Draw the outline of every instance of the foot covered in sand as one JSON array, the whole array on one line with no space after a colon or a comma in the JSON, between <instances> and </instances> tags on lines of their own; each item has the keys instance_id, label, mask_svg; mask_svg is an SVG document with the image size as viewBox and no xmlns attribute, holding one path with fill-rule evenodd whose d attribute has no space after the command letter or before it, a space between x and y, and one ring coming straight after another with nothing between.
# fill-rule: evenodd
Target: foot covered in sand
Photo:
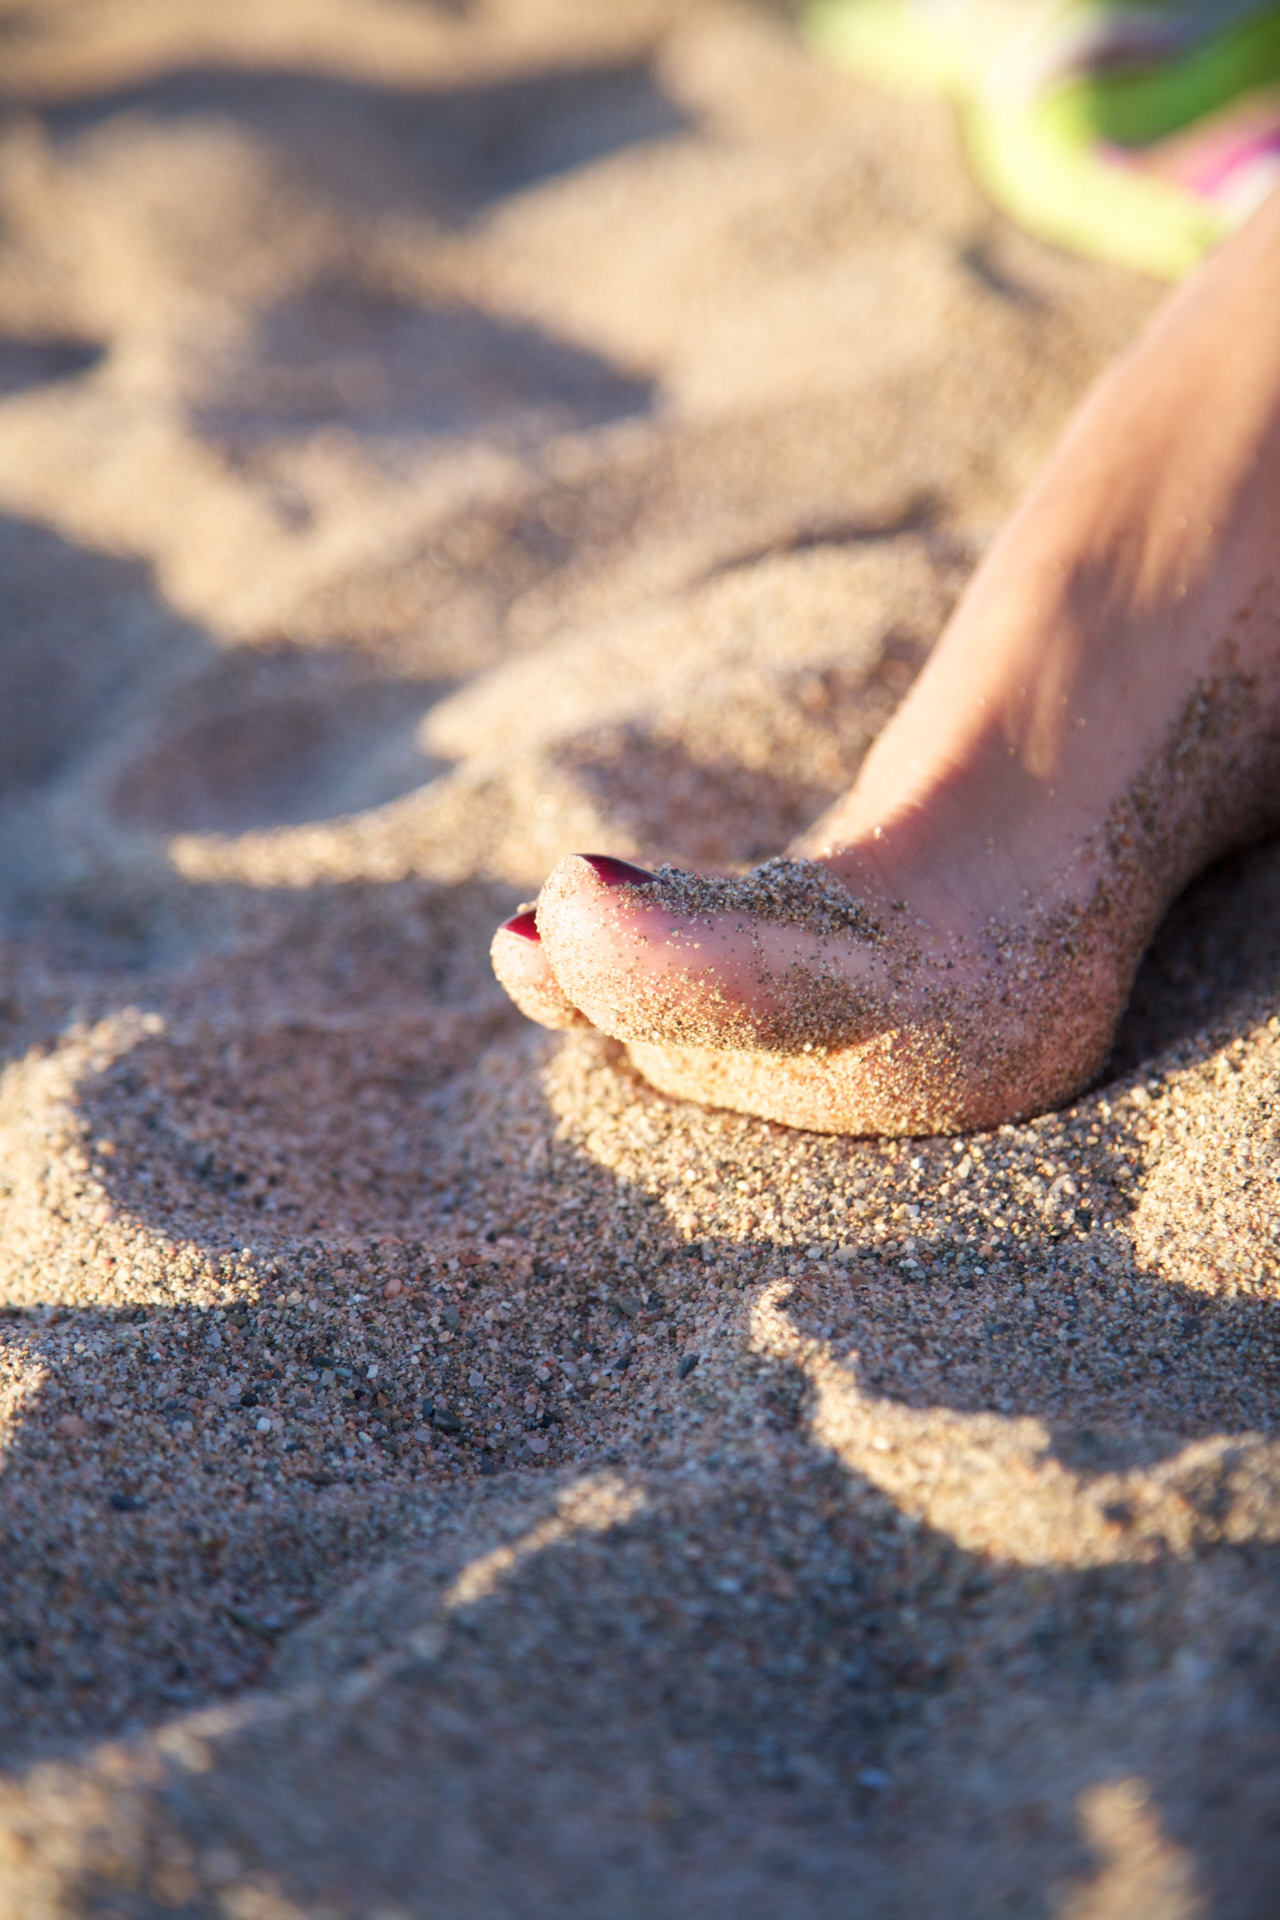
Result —
<instances>
[{"instance_id":1,"label":"foot covered in sand","mask_svg":"<svg viewBox=\"0 0 1280 1920\"><path fill-rule=\"evenodd\" d=\"M925 1134L989 1126L1061 1104L1102 1068L1142 954L1171 900L1207 862L1272 830L1280 819L1280 390L1280 194L1168 304L1154 326L1088 397L1046 471L992 547L911 694L868 756L856 784L794 852L735 879L643 870L605 856L573 856L556 867L535 904L497 931L492 955L499 978L530 1017L555 1028L588 1023L628 1043L636 1066L661 1090L820 1131Z\"/></svg>"}]
</instances>

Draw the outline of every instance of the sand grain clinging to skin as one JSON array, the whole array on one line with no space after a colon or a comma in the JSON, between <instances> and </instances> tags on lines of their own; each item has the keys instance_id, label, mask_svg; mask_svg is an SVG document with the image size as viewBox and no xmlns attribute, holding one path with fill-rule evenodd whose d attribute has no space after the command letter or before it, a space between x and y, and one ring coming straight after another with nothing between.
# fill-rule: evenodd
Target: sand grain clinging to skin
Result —
<instances>
[{"instance_id":1,"label":"sand grain clinging to skin","mask_svg":"<svg viewBox=\"0 0 1280 1920\"><path fill-rule=\"evenodd\" d=\"M671 866L659 867L653 886L636 886L631 891L642 903L650 896L676 914L689 917L740 912L745 920L790 927L820 936L842 936L870 942L883 938L883 929L864 902L855 899L839 880L815 861L777 856L742 876L720 877L687 872Z\"/></svg>"},{"instance_id":2,"label":"sand grain clinging to skin","mask_svg":"<svg viewBox=\"0 0 1280 1920\"><path fill-rule=\"evenodd\" d=\"M1158 290L1019 238L972 190L948 110L879 96L813 64L767 8L668 0L447 7L263 0L254 10L36 3L5 15L0 170L0 1607L0 1916L7 1920L582 1916L955 1920L1025 1912L1270 1915L1276 1881L1275 1544L1280 1532L1274 1209L1280 865L1269 848L1208 876L1169 916L1103 1081L1060 1112L962 1139L843 1140L663 1099L598 1035L542 1036L509 1009L487 970L491 929L576 847L747 876L661 883L804 915L826 942L877 937L858 906L769 859L840 793L926 655L965 574L1097 369L1134 334Z\"/></svg>"}]
</instances>

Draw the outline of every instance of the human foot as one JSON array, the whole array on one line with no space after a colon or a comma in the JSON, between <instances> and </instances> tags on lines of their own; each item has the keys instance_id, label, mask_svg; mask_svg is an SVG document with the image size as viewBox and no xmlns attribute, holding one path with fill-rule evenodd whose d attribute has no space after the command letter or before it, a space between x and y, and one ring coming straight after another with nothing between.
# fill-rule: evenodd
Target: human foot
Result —
<instances>
[{"instance_id":1,"label":"human foot","mask_svg":"<svg viewBox=\"0 0 1280 1920\"><path fill-rule=\"evenodd\" d=\"M1272 828L1280 817L1280 269L1280 194L1174 298L1145 339L1094 389L1043 476L991 550L909 698L876 744L852 790L787 860L734 881L641 870L600 858L563 861L543 888L535 914L495 936L494 967L525 1010L548 1026L590 1022L629 1043L635 1064L662 1090L823 1131L929 1132L988 1125L1060 1103L1101 1068L1143 950L1171 899L1204 863Z\"/></svg>"}]
</instances>

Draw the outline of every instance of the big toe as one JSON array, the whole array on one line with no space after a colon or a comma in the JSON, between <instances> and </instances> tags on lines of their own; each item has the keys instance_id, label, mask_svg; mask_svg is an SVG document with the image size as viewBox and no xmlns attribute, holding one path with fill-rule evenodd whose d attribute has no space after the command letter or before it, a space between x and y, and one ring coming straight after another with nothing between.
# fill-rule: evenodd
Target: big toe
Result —
<instances>
[{"instance_id":1,"label":"big toe","mask_svg":"<svg viewBox=\"0 0 1280 1920\"><path fill-rule=\"evenodd\" d=\"M605 856L570 856L553 871L538 900L537 925L559 988L596 1026L620 1039L716 1049L734 1048L800 1052L846 1042L878 1027L884 999L879 930L869 912L818 862L780 859L737 879L702 876L665 867L655 874Z\"/></svg>"}]
</instances>

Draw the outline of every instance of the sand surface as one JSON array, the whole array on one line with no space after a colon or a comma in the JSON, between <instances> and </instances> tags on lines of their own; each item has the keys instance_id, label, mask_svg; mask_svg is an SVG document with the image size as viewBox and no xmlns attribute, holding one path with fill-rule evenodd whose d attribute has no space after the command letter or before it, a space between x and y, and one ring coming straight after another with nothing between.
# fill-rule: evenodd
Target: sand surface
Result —
<instances>
[{"instance_id":1,"label":"sand surface","mask_svg":"<svg viewBox=\"0 0 1280 1920\"><path fill-rule=\"evenodd\" d=\"M967 572L1087 381L1151 311L1152 285L1039 247L1001 224L971 186L945 109L884 98L809 62L778 12L740 0L5 0L0 7L0 1725L0 1915L346 1920L868 1916L868 1920L1236 1920L1275 1913L1279 1769L1280 1379L1276 1372L1280 855L1266 848L1202 880L1160 934L1105 1081L1069 1111L974 1140L885 1143L822 1138L664 1101L593 1035L544 1036L509 1009L487 971L488 933L567 849L733 867L774 854L845 785L935 637Z\"/></svg>"}]
</instances>

